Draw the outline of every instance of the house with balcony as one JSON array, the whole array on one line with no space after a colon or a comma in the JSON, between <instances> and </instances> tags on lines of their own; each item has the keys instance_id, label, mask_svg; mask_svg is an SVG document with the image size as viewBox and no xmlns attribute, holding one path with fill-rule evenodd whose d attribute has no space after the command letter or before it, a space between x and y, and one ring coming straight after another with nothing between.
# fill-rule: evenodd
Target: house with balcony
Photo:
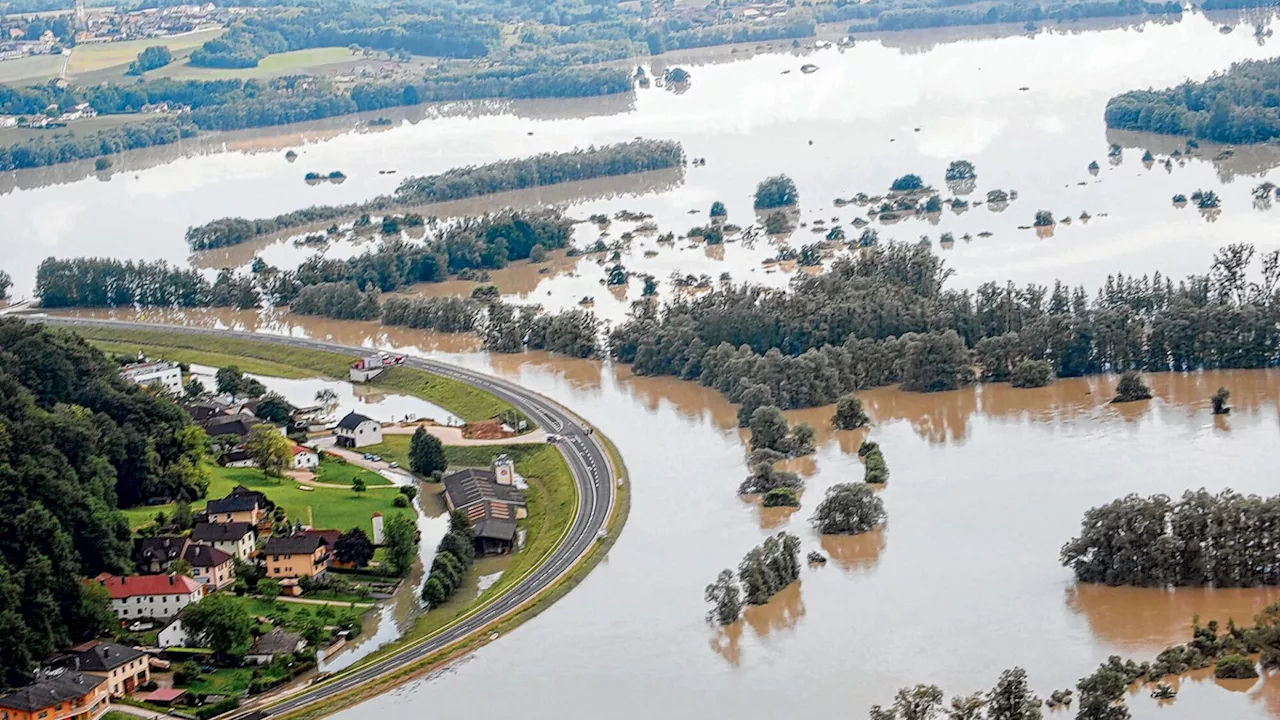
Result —
<instances>
[{"instance_id":1,"label":"house with balcony","mask_svg":"<svg viewBox=\"0 0 1280 720\"><path fill-rule=\"evenodd\" d=\"M104 678L86 673L65 670L39 675L35 682L0 696L0 720L98 720L104 716L109 708L108 684Z\"/></svg>"},{"instance_id":2,"label":"house with balcony","mask_svg":"<svg viewBox=\"0 0 1280 720\"><path fill-rule=\"evenodd\" d=\"M210 546L241 560L246 561L252 557L256 548L257 534L255 526L247 522L237 522L221 523L201 522L194 525L190 538L196 544Z\"/></svg>"},{"instance_id":3,"label":"house with balcony","mask_svg":"<svg viewBox=\"0 0 1280 720\"><path fill-rule=\"evenodd\" d=\"M323 535L300 533L285 536L274 536L267 541L262 553L266 568L265 577L279 579L297 579L303 577L319 578L323 577L329 566L331 555L331 545Z\"/></svg>"},{"instance_id":4,"label":"house with balcony","mask_svg":"<svg viewBox=\"0 0 1280 720\"><path fill-rule=\"evenodd\" d=\"M144 653L134 648L108 641L92 640L73 647L70 651L60 654L55 662L65 669L99 677L107 681L108 694L112 697L121 697L133 692L150 681L149 657Z\"/></svg>"}]
</instances>

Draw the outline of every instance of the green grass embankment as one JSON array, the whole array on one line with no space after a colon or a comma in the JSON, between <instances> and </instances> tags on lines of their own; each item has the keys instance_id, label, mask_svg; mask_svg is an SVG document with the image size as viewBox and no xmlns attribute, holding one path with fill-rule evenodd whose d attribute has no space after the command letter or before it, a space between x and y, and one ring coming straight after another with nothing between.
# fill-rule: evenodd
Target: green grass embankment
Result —
<instances>
[{"instance_id":1,"label":"green grass embankment","mask_svg":"<svg viewBox=\"0 0 1280 720\"><path fill-rule=\"evenodd\" d=\"M608 439L597 432L596 436L606 448L615 472L625 482L618 487L614 505L607 524L608 537L594 544L589 552L567 573L549 588L511 614L462 640L416 662L409 663L365 685L303 709L281 715L277 720L314 720L334 713L372 697L458 657L465 655L488 642L492 633L504 634L541 613L579 584L606 555L616 541L629 515L630 505L630 479L620 454ZM399 649L409 641L403 640L375 655L380 657ZM493 447L447 448L447 450L492 451ZM443 623L434 630L421 635L419 641L443 629L450 623ZM481 608L484 602L483 596L471 605L473 612ZM465 459L462 455L456 453L450 459L451 464ZM498 585L510 575L513 583L516 577L508 571Z\"/></svg>"},{"instance_id":2,"label":"green grass embankment","mask_svg":"<svg viewBox=\"0 0 1280 720\"><path fill-rule=\"evenodd\" d=\"M286 378L323 377L346 380L353 357L345 354L287 346L237 337L199 335L155 329L141 329L98 326L81 326L73 330L105 351L136 356L139 350L150 356L217 367L235 365L245 372ZM513 406L491 394L462 382L408 367L395 367L384 373L370 384L384 389L418 397L440 406L468 422L483 420L514 410Z\"/></svg>"}]
</instances>

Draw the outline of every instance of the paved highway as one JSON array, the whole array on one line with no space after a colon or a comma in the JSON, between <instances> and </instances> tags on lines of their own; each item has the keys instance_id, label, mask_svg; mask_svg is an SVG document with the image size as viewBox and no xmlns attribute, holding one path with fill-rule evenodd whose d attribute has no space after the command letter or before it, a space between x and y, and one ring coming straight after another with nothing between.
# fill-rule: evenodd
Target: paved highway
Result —
<instances>
[{"instance_id":1,"label":"paved highway","mask_svg":"<svg viewBox=\"0 0 1280 720\"><path fill-rule=\"evenodd\" d=\"M579 500L577 514L564 541L543 564L486 607L439 634L406 647L367 666L344 671L299 693L256 709L267 715L282 715L330 699L430 655L478 631L528 602L572 567L590 549L608 520L616 494L615 473L602 443L565 409L537 394L509 381L441 362L407 356L404 365L457 380L486 391L514 406L546 431L562 436L558 445L578 486ZM31 320L59 326L98 326L167 331L241 339L359 356L370 350L315 340L232 331L104 320L42 316L26 316Z\"/></svg>"}]
</instances>

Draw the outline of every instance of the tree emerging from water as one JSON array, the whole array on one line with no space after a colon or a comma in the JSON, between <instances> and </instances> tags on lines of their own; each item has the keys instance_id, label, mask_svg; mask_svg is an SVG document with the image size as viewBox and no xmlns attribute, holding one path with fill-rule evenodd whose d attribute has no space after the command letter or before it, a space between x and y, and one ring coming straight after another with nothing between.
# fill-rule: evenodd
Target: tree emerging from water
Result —
<instances>
[{"instance_id":1,"label":"tree emerging from water","mask_svg":"<svg viewBox=\"0 0 1280 720\"><path fill-rule=\"evenodd\" d=\"M1269 519L1280 516L1280 497L1264 498L1242 495L1226 489L1214 495L1203 489L1186 493L1176 501L1162 494L1143 498L1135 493L1085 512L1080 535L1063 545L1060 556L1062 564L1072 570L1079 581L1117 586L1182 587L1186 586L1245 587L1280 585L1280 528Z\"/></svg>"},{"instance_id":2,"label":"tree emerging from water","mask_svg":"<svg viewBox=\"0 0 1280 720\"><path fill-rule=\"evenodd\" d=\"M859 534L871 531L883 524L886 515L883 502L871 487L865 484L845 483L835 485L828 489L824 498L817 508L810 521L820 534Z\"/></svg>"},{"instance_id":3,"label":"tree emerging from water","mask_svg":"<svg viewBox=\"0 0 1280 720\"><path fill-rule=\"evenodd\" d=\"M761 210L795 206L799 201L799 192L793 180L784 174L770 177L759 183L754 197L754 209Z\"/></svg>"}]
</instances>

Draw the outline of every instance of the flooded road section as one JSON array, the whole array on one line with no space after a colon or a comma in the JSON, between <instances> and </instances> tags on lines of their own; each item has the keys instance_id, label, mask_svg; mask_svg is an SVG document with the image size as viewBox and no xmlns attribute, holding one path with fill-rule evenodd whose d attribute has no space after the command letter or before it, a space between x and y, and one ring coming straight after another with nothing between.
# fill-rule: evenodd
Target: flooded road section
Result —
<instances>
[{"instance_id":1,"label":"flooded road section","mask_svg":"<svg viewBox=\"0 0 1280 720\"><path fill-rule=\"evenodd\" d=\"M688 68L693 80L683 93L653 86L628 96L548 103L461 103L401 110L390 127L352 131L350 117L297 128L276 128L160 159L109 174L59 182L54 168L0 196L0 221L17 241L0 262L15 278L17 295L30 294L36 266L47 256L101 255L191 263L182 235L188 226L224 216L265 217L315 204L361 201L393 190L405 176L642 136L681 141L690 158L706 159L676 177L613 178L426 209L429 214L477 213L508 205L563 203L576 218L626 209L651 214L660 231L682 235L705 222L712 201L724 201L730 224L752 225L751 195L759 179L782 172L796 179L803 223L786 242L794 248L823 239L815 221L842 225L850 238L862 232L851 225L867 208L835 205L834 199L884 193L895 176L916 172L949 198L942 176L949 161L964 158L976 163L978 179L967 200L983 200L990 189L1017 190L1020 196L1000 212L987 205L889 224L871 222L882 238L916 242L925 235L959 272L952 284L969 288L985 281L1048 282L1057 277L1095 289L1109 273L1162 271L1176 277L1205 270L1215 248L1245 238L1267 249L1279 242L1268 232L1279 209L1254 208L1250 191L1265 178L1279 180L1280 150L1239 147L1229 156L1207 146L1188 159L1169 159L1177 140L1105 131L1102 116L1107 98L1126 89L1167 86L1227 69L1236 60L1274 55L1270 40L1253 38L1253 23L1273 21L1268 13L1221 19L1189 13L1177 22L1116 21L1110 28L1078 33L1070 23L1027 32L949 31L860 38L854 48L753 53L749 47L646 60L650 73L672 63ZM708 248L682 241L659 247L654 236L637 235L622 256L627 271L655 275L669 294L671 274L750 279L782 287L794 269L764 266L779 248L767 240ZM586 258L571 271L539 273L533 289L509 288L509 296L558 308L593 298L597 314L616 320L642 291L638 278L613 294L600 285L605 270ZM284 239L195 258L200 267L244 266L256 251L273 264L290 267L315 252ZM1212 187L1224 200L1216 219L1173 206L1170 198ZM1024 229L1041 209L1072 220L1045 238ZM308 171L344 171L346 183L308 186L301 177ZM577 225L577 243L593 243L601 232L593 225ZM364 248L338 241L327 251L341 258ZM619 240L635 223L614 222L605 241ZM1112 142L1123 147L1117 159L1106 157ZM293 164L283 156L290 147L301 153ZM819 66L811 75L798 71L805 62ZM1141 162L1148 148L1157 162Z\"/></svg>"},{"instance_id":2,"label":"flooded road section","mask_svg":"<svg viewBox=\"0 0 1280 720\"><path fill-rule=\"evenodd\" d=\"M537 354L494 356L448 350L450 343L414 330L391 332L371 324L328 321L316 327L263 323L258 331L320 336L436 357L508 377L565 404L601 428L619 447L632 477L632 511L626 530L604 564L547 612L433 680L425 680L342 713L344 719L413 720L423 711L465 714L479 696L493 712L548 719L587 715L606 718L827 717L834 708L855 719L905 685L934 682L953 694L991 687L1001 668L1022 665L1041 694L1073 684L1112 653L1147 660L1169 644L1188 640L1192 616L1245 623L1266 604L1280 599L1280 589L1170 591L1079 586L1058 562L1059 547L1078 532L1083 511L1128 493L1177 495L1198 487L1275 495L1274 457L1280 445L1280 370L1148 375L1155 401L1109 406L1115 378L1070 379L1035 391L994 384L927 396L882 388L860 393L875 424L869 430L832 431L829 407L788 413L818 428L818 453L789 463L807 482L799 510L765 510L735 494L746 470L746 434L736 427L736 408L694 382L632 376L627 368ZM703 587L766 537L784 529L832 559L824 568L804 568L800 582L722 633L704 624ZM852 538L818 538L806 522L827 487L863 477L855 448L868 435L881 444L892 475L883 496L889 523L878 532ZM1160 709L1141 692L1129 701L1137 718L1280 718L1280 690L1275 682L1225 686L1209 678L1187 678L1176 702ZM1208 399L1219 386L1231 389L1232 414L1213 419Z\"/></svg>"}]
</instances>

